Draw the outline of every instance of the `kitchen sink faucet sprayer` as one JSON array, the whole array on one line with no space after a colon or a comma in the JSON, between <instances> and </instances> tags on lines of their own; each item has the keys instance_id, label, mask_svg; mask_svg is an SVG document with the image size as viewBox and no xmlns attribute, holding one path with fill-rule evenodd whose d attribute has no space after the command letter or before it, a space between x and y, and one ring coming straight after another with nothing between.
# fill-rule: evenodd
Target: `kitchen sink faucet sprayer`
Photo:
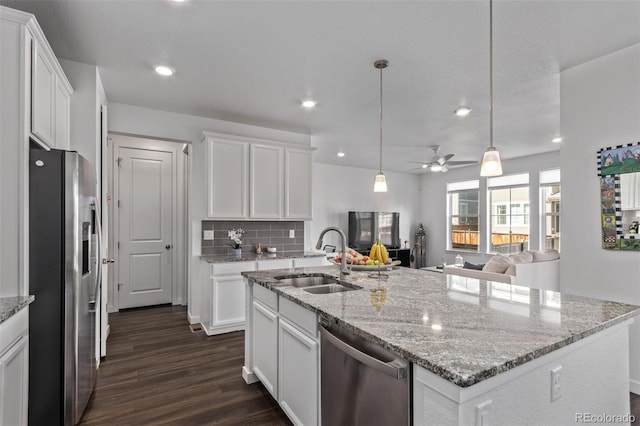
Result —
<instances>
[{"instance_id":1,"label":"kitchen sink faucet sprayer","mask_svg":"<svg viewBox=\"0 0 640 426\"><path fill-rule=\"evenodd\" d=\"M336 227L328 227L322 230L317 242L316 249L320 250L322 246L323 240L323 236L329 231L335 231L339 234L341 239L342 255L341 260L340 279L342 280L344 275L350 274L350 272L347 268L346 259L347 255L346 250L346 237L343 231Z\"/></svg>"}]
</instances>

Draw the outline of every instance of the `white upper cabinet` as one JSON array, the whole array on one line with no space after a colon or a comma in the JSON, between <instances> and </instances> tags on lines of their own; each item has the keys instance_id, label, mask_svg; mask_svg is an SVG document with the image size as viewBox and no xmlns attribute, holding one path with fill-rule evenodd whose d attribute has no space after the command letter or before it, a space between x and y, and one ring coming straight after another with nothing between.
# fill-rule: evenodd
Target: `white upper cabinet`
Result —
<instances>
[{"instance_id":1,"label":"white upper cabinet","mask_svg":"<svg viewBox=\"0 0 640 426\"><path fill-rule=\"evenodd\" d=\"M69 149L70 107L70 97L72 89L61 68L50 48L38 40L34 38L32 50L31 90L32 100L31 132L38 140L53 148L64 149Z\"/></svg>"},{"instance_id":2,"label":"white upper cabinet","mask_svg":"<svg viewBox=\"0 0 640 426\"><path fill-rule=\"evenodd\" d=\"M31 129L33 134L51 147L55 147L55 125L56 121L55 117L56 99L56 76L54 68L45 51L38 42L34 42L33 47L32 72L32 112Z\"/></svg>"},{"instance_id":3,"label":"white upper cabinet","mask_svg":"<svg viewBox=\"0 0 640 426\"><path fill-rule=\"evenodd\" d=\"M204 132L204 142L207 146L206 166L207 173L205 217L211 219L299 220L312 218L312 180L313 148L293 147L289 144L208 132Z\"/></svg>"},{"instance_id":4,"label":"white upper cabinet","mask_svg":"<svg viewBox=\"0 0 640 426\"><path fill-rule=\"evenodd\" d=\"M312 219L312 183L313 153L308 150L301 150L289 148L285 150L285 209L284 216L288 219Z\"/></svg>"},{"instance_id":5,"label":"white upper cabinet","mask_svg":"<svg viewBox=\"0 0 640 426\"><path fill-rule=\"evenodd\" d=\"M283 163L283 148L279 146L251 144L250 153L250 217L262 219L280 219L282 215L283 173L282 161Z\"/></svg>"},{"instance_id":6,"label":"white upper cabinet","mask_svg":"<svg viewBox=\"0 0 640 426\"><path fill-rule=\"evenodd\" d=\"M232 140L216 139L210 138L207 142L207 192L206 196L207 206L206 216L210 218L227 219L246 219L248 214L247 203L248 169L248 147L246 143Z\"/></svg>"},{"instance_id":7,"label":"white upper cabinet","mask_svg":"<svg viewBox=\"0 0 640 426\"><path fill-rule=\"evenodd\" d=\"M70 150L70 95L61 80L57 78L55 102L56 103L55 112L55 147L59 149Z\"/></svg>"}]
</instances>

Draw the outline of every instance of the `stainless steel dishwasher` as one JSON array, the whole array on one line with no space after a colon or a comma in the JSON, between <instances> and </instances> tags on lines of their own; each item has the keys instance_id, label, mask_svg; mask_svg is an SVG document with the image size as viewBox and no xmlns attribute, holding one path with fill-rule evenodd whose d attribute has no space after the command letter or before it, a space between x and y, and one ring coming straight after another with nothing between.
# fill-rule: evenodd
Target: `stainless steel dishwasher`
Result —
<instances>
[{"instance_id":1,"label":"stainless steel dishwasher","mask_svg":"<svg viewBox=\"0 0 640 426\"><path fill-rule=\"evenodd\" d=\"M372 426L409 425L411 417L410 382L410 363L377 345L338 327L321 325L321 408L322 424L329 426L350 426L355 425Z\"/></svg>"}]
</instances>

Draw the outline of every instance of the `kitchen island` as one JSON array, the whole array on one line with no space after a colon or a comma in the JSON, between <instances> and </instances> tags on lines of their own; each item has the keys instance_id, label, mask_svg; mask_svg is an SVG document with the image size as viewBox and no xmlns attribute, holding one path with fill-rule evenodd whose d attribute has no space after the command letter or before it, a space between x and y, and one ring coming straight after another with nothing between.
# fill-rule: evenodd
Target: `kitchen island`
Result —
<instances>
[{"instance_id":1,"label":"kitchen island","mask_svg":"<svg viewBox=\"0 0 640 426\"><path fill-rule=\"evenodd\" d=\"M274 324L285 321L285 331L291 328L301 331L309 347L316 345L316 364L298 370L318 369L317 322L337 325L398 355L412 363L413 397L413 424L574 424L580 415L593 414L624 416L629 413L628 354L628 327L640 310L634 306L518 286L436 274L404 268L384 272L390 276L386 280L370 277L368 272L354 272L343 281L361 290L329 294L311 294L303 289L281 284L276 278L315 274L337 277L339 270L335 266L245 272L247 312L263 312ZM308 376L316 382L307 391L315 387L316 408L307 413L305 407L291 408L296 402L285 401L281 394L292 395L286 388L288 381L281 371L281 332L269 333L263 322L248 317L243 375L247 382L262 381L295 423L316 423L320 421L318 373ZM254 326L264 327L257 334ZM255 366L266 360L265 367ZM268 343L269 335L277 341ZM261 348L258 355L255 349L256 344Z\"/></svg>"}]
</instances>

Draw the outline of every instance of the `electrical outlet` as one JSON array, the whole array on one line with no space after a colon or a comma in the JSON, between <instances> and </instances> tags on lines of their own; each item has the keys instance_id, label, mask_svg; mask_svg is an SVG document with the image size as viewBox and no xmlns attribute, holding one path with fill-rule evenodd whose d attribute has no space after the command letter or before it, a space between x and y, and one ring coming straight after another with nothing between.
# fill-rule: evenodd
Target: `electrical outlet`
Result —
<instances>
[{"instance_id":1,"label":"electrical outlet","mask_svg":"<svg viewBox=\"0 0 640 426\"><path fill-rule=\"evenodd\" d=\"M475 426L490 426L491 408L492 401L488 400L478 405L475 408Z\"/></svg>"},{"instance_id":2,"label":"electrical outlet","mask_svg":"<svg viewBox=\"0 0 640 426\"><path fill-rule=\"evenodd\" d=\"M213 240L214 238L214 231L212 230L204 230L203 237L204 240Z\"/></svg>"},{"instance_id":3,"label":"electrical outlet","mask_svg":"<svg viewBox=\"0 0 640 426\"><path fill-rule=\"evenodd\" d=\"M290 229L289 232L289 238L295 238L295 231L294 229Z\"/></svg>"},{"instance_id":4,"label":"electrical outlet","mask_svg":"<svg viewBox=\"0 0 640 426\"><path fill-rule=\"evenodd\" d=\"M555 401L561 397L561 376L562 368L563 367L559 366L551 370L551 402Z\"/></svg>"}]
</instances>

